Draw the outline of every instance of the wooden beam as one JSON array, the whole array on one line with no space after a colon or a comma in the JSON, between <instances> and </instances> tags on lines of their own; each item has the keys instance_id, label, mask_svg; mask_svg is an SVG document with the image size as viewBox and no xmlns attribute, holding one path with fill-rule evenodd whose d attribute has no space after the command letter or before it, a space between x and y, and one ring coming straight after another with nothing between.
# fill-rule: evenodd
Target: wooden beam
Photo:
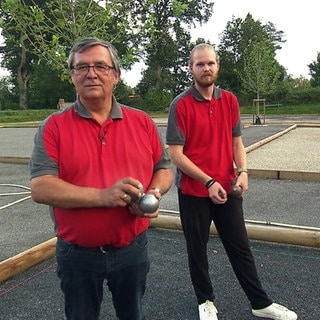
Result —
<instances>
[{"instance_id":1,"label":"wooden beam","mask_svg":"<svg viewBox=\"0 0 320 320\"><path fill-rule=\"evenodd\" d=\"M53 238L40 244L34 247L20 253L1 262L0 263L0 283L1 283L12 277L45 260L52 256L55 252L56 238Z\"/></svg>"}]
</instances>

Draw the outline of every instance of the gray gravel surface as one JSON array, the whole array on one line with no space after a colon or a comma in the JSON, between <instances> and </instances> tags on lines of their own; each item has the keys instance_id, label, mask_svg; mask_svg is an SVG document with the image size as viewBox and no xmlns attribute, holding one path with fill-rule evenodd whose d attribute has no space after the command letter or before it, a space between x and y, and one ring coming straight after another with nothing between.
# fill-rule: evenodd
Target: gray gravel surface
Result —
<instances>
[{"instance_id":1,"label":"gray gravel surface","mask_svg":"<svg viewBox=\"0 0 320 320\"><path fill-rule=\"evenodd\" d=\"M252 247L261 281L269 295L277 302L288 306L297 312L300 320L317 320L320 313L319 304L320 288L317 284L320 280L319 269L320 261L319 250L308 248L281 245L252 241ZM184 238L181 232L149 229L149 253L151 261L151 266L144 303L144 307L147 319L152 320L198 320L197 306L188 271L187 260ZM45 262L23 273L0 286L1 320L60 320L65 319L63 315L63 298L55 272L56 266L54 257ZM258 318L251 315L250 306L233 273L223 248L218 238L211 237L208 245L210 273L215 290L216 298L215 303L219 311L219 320L253 320ZM116 320L109 291L105 288L100 319Z\"/></svg>"},{"instance_id":2,"label":"gray gravel surface","mask_svg":"<svg viewBox=\"0 0 320 320\"><path fill-rule=\"evenodd\" d=\"M252 169L277 170L284 170L308 172L319 172L320 156L320 128L306 127L298 127L292 130L278 138L254 150L247 155L248 163L248 167Z\"/></svg>"}]
</instances>

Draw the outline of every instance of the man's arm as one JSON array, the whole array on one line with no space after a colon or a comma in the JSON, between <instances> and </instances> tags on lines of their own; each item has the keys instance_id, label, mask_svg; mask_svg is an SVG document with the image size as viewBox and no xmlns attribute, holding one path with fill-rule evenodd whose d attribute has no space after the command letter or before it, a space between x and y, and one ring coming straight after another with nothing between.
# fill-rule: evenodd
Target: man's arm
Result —
<instances>
[{"instance_id":1,"label":"man's arm","mask_svg":"<svg viewBox=\"0 0 320 320\"><path fill-rule=\"evenodd\" d=\"M170 168L166 169L160 169L154 172L151 182L146 192L154 190L158 190L160 194L160 195L164 195L170 188L172 184L173 180L173 175L172 170L173 169Z\"/></svg>"},{"instance_id":2,"label":"man's arm","mask_svg":"<svg viewBox=\"0 0 320 320\"><path fill-rule=\"evenodd\" d=\"M32 179L30 184L32 199L37 202L49 205L53 207L70 208L111 207L122 206L126 206L129 199L123 197L126 194L140 196L140 192L141 184L138 180L128 177L119 180L113 185L108 188L101 189L88 187L82 187L71 184L53 175L43 175Z\"/></svg>"},{"instance_id":3,"label":"man's arm","mask_svg":"<svg viewBox=\"0 0 320 320\"><path fill-rule=\"evenodd\" d=\"M243 171L238 175L237 182L235 186L235 188L241 186L243 191L244 192L248 190L248 173L246 172L247 168L247 162L246 153L241 136L239 136L233 138L233 150L234 160L235 164L238 169L240 168L245 171Z\"/></svg>"},{"instance_id":4,"label":"man's arm","mask_svg":"<svg viewBox=\"0 0 320 320\"><path fill-rule=\"evenodd\" d=\"M192 162L183 152L183 145L169 145L169 152L172 162L185 174L194 179L199 181L205 185L206 185L208 181L212 178ZM214 203L219 204L225 203L227 199L227 193L220 184L217 180L216 182L211 185L208 189L208 194Z\"/></svg>"},{"instance_id":5,"label":"man's arm","mask_svg":"<svg viewBox=\"0 0 320 320\"><path fill-rule=\"evenodd\" d=\"M194 179L199 181L204 184L212 178L204 172L189 159L183 152L183 145L169 145L169 152L171 159L172 162L184 173L188 176Z\"/></svg>"}]
</instances>

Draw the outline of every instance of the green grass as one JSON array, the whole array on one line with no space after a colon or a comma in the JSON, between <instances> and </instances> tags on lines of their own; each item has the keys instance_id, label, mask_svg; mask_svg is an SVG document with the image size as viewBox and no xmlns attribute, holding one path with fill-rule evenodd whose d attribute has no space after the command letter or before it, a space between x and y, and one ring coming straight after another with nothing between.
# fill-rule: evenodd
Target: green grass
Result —
<instances>
[{"instance_id":1,"label":"green grass","mask_svg":"<svg viewBox=\"0 0 320 320\"><path fill-rule=\"evenodd\" d=\"M282 105L278 107L276 106L270 107L266 107L265 109L266 115L274 115L278 116L284 115L282 116L293 115L320 115L320 104L307 104L305 105L292 105L290 106ZM251 106L242 106L240 107L241 111L241 115L252 115L253 111L253 107ZM151 116L156 118L163 117L167 117L167 113L161 112L150 112ZM263 108L261 105L260 108L260 114L263 110Z\"/></svg>"},{"instance_id":2,"label":"green grass","mask_svg":"<svg viewBox=\"0 0 320 320\"><path fill-rule=\"evenodd\" d=\"M14 126L37 125L41 121L54 112L58 110L55 109L43 109L39 110L4 110L0 111L0 126ZM320 104L309 104L305 105L301 105L272 107L266 107L266 115L277 115L275 116L284 115L284 116L291 115L320 115ZM252 106L241 107L241 115L252 115L253 110ZM155 118L167 117L169 115L167 113L158 111L159 112L152 112L148 113ZM260 115L263 111L263 109L260 105Z\"/></svg>"},{"instance_id":3,"label":"green grass","mask_svg":"<svg viewBox=\"0 0 320 320\"><path fill-rule=\"evenodd\" d=\"M7 125L19 125L19 123L38 123L54 112L58 110L54 109L54 110L47 109L43 109L39 110L4 110L0 111L0 125L6 124Z\"/></svg>"},{"instance_id":4,"label":"green grass","mask_svg":"<svg viewBox=\"0 0 320 320\"><path fill-rule=\"evenodd\" d=\"M288 106L284 105L279 106L267 107L265 109L266 115L319 115L320 113L320 104L307 104L305 105L292 105ZM241 107L241 114L252 114L253 108L252 106L248 106L244 107ZM260 114L263 110L263 108L261 105L260 108Z\"/></svg>"}]
</instances>

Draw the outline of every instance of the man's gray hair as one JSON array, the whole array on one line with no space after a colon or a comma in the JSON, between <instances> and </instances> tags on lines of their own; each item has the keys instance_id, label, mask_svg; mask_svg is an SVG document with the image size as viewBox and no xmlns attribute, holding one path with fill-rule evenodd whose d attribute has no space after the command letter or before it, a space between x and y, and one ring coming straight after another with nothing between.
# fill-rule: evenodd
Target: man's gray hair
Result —
<instances>
[{"instance_id":1,"label":"man's gray hair","mask_svg":"<svg viewBox=\"0 0 320 320\"><path fill-rule=\"evenodd\" d=\"M119 60L117 51L114 46L110 43L101 39L93 37L89 37L81 40L75 44L73 46L69 54L68 61L67 59L68 67L71 71L73 65L75 53L81 53L88 49L89 48L99 45L104 47L107 48L110 54L112 62L112 66L114 67L115 72L119 72L120 70Z\"/></svg>"}]
</instances>

